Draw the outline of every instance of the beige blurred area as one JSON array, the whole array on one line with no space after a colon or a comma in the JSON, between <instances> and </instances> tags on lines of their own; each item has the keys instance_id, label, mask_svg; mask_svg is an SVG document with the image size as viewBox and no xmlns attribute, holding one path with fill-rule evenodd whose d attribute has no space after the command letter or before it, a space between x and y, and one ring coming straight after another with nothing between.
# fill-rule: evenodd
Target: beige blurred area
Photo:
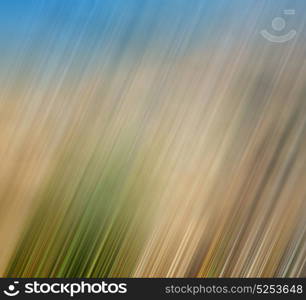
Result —
<instances>
[{"instance_id":1,"label":"beige blurred area","mask_svg":"<svg viewBox=\"0 0 306 300\"><path fill-rule=\"evenodd\" d=\"M26 120L22 111L18 111L18 105L10 103L1 103L0 132L0 157L1 161L0 184L0 193L1 197L0 206L0 236L1 244L0 271L0 276L2 276L11 254L18 240L20 233L27 218L31 216L37 204L38 199L34 197L37 191L44 180L52 154L52 150L48 148L46 137L46 128L41 128L36 120Z\"/></svg>"},{"instance_id":2,"label":"beige blurred area","mask_svg":"<svg viewBox=\"0 0 306 300\"><path fill-rule=\"evenodd\" d=\"M202 55L202 60L196 55L179 64L169 78L176 78L177 82L170 82L167 90L172 98L163 97L166 103L161 110L165 119L162 126L164 146L158 165L163 167L164 189L160 197L159 217L135 272L135 276L156 277L261 277L304 276L305 252L306 189L304 184L306 171L305 141L306 133L306 110L304 80L306 63L299 64L299 59L292 54L293 48L284 49L278 53L284 64L274 61L272 47L266 45L258 53L237 50L234 58L220 45L209 58ZM246 42L244 50L255 46Z\"/></svg>"},{"instance_id":3,"label":"beige blurred area","mask_svg":"<svg viewBox=\"0 0 306 300\"><path fill-rule=\"evenodd\" d=\"M274 51L269 44L259 49L247 40L238 46L227 50L227 41L219 42L218 47L199 50L175 61L165 62L147 55L140 63L130 68L123 61L110 78L106 74L86 73L78 85L61 87L57 81L42 86L36 91L27 86L21 91L7 90L2 93L0 103L0 156L1 162L0 185L0 241L1 247L0 272L2 276L25 225L30 218L40 200L36 195L47 179L61 153L74 137L85 135L87 143L80 145L86 157L99 139L109 149L120 139L132 134L138 147L145 150L144 156L152 160L151 167L143 171L159 179L160 185L155 187L153 220L133 273L134 277L259 277L306 276L302 273L305 262L306 130L306 111L304 79L306 74L305 58L294 45L277 52L283 63L273 60Z\"/></svg>"}]
</instances>

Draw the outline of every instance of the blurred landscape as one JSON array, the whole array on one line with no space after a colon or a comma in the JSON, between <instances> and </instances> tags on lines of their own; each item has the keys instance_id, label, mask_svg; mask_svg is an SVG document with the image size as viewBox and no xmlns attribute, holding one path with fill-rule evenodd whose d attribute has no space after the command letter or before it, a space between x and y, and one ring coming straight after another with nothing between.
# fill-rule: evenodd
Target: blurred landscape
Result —
<instances>
[{"instance_id":1,"label":"blurred landscape","mask_svg":"<svg viewBox=\"0 0 306 300\"><path fill-rule=\"evenodd\" d=\"M42 1L5 0L0 2L0 39L1 43L0 72L0 277L306 277L306 54L305 1L250 0L216 1L186 0ZM296 30L296 37L284 43L274 43L263 38L259 32L265 28L270 31L272 18L281 15L284 9L295 9L295 16L288 16L286 27Z\"/></svg>"}]
</instances>

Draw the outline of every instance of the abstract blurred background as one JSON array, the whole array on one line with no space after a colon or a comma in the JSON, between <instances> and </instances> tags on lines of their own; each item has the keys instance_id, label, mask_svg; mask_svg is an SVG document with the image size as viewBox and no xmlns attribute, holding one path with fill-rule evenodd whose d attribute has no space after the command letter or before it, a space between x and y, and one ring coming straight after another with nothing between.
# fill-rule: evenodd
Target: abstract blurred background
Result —
<instances>
[{"instance_id":1,"label":"abstract blurred background","mask_svg":"<svg viewBox=\"0 0 306 300\"><path fill-rule=\"evenodd\" d=\"M0 276L5 277L306 277L306 33L305 22L306 2L301 0L50 0L0 0L0 233ZM260 34L263 29L278 37L294 29L295 36L281 43L269 41ZM276 17L282 17L285 23L279 22L270 23ZM284 15L284 10L294 10L294 14Z\"/></svg>"}]
</instances>

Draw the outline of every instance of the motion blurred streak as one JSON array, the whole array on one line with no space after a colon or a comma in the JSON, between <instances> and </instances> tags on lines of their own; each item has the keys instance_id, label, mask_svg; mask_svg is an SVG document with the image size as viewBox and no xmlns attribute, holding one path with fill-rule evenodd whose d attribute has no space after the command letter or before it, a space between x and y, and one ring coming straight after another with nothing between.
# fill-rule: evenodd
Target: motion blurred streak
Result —
<instances>
[{"instance_id":1,"label":"motion blurred streak","mask_svg":"<svg viewBox=\"0 0 306 300\"><path fill-rule=\"evenodd\" d=\"M305 1L248 0L218 1L188 0L42 1L5 0L0 3L0 39L1 43L0 72L0 254L0 276L5 277L306 277L306 92L305 85L306 71L305 22L303 16L306 6ZM271 31L271 20L288 8L295 9L296 15L286 18L288 29L296 30L296 38L281 44L272 43L259 35L262 28Z\"/></svg>"}]
</instances>

